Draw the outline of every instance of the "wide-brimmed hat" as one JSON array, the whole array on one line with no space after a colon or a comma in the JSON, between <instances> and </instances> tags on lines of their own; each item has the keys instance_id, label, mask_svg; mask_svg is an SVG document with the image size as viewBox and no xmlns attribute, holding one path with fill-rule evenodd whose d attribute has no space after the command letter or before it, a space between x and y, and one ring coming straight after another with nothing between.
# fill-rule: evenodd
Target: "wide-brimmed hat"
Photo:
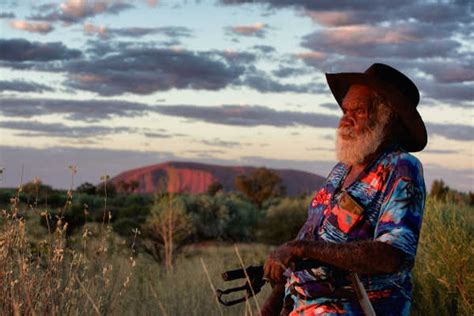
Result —
<instances>
[{"instance_id":1,"label":"wide-brimmed hat","mask_svg":"<svg viewBox=\"0 0 474 316\"><path fill-rule=\"evenodd\" d=\"M388 101L388 104L399 117L405 128L406 134L400 135L401 139L399 141L402 148L408 151L413 152L421 151L426 145L427 141L427 133L424 122L416 108L420 98L419 92L416 86L409 78L399 71L388 65L379 63L376 63L371 66L363 73L340 73L326 74L326 78L329 86L340 107L344 98L349 89L353 85L358 84L367 86Z\"/></svg>"}]
</instances>

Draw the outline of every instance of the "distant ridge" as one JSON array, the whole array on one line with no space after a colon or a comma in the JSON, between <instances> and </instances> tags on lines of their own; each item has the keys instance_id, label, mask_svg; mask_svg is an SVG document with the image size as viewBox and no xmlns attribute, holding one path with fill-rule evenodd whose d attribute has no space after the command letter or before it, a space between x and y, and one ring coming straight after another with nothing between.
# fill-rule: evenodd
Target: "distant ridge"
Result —
<instances>
[{"instance_id":1,"label":"distant ridge","mask_svg":"<svg viewBox=\"0 0 474 316\"><path fill-rule=\"evenodd\" d=\"M153 193L165 187L168 192L183 193L192 193L194 194L206 192L209 185L215 181L219 182L223 185L224 191L235 191L234 181L237 175L242 174L249 174L258 167L240 166L224 166L191 162L170 161L162 163L125 171L114 177L109 181L116 186L119 191L121 190L119 183L124 182L138 181L138 187L134 192L141 193ZM293 196L303 193L312 193L322 185L324 178L318 175L302 171L286 169L275 169L267 168L278 173L282 180L282 184L286 187L286 194Z\"/></svg>"}]
</instances>

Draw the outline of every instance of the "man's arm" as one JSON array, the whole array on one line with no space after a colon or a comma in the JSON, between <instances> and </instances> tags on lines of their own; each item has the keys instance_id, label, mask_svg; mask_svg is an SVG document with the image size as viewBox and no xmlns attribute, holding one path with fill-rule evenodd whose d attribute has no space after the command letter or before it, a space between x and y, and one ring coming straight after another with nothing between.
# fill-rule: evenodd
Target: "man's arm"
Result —
<instances>
[{"instance_id":1,"label":"man's arm","mask_svg":"<svg viewBox=\"0 0 474 316\"><path fill-rule=\"evenodd\" d=\"M264 304L261 310L261 316L276 316L280 315L281 310L283 306L284 293L285 289L285 283L276 283L272 288L272 292L269 297L265 300Z\"/></svg>"},{"instance_id":2,"label":"man's arm","mask_svg":"<svg viewBox=\"0 0 474 316\"><path fill-rule=\"evenodd\" d=\"M345 243L334 243L323 241L296 240L286 243L279 247L269 255L265 264L264 271L264 275L272 280L282 280L285 267L288 267L290 263L303 258L313 259L345 270L365 274L393 273L399 270L403 261L404 253L400 250L386 243L375 241L364 241Z\"/></svg>"}]
</instances>

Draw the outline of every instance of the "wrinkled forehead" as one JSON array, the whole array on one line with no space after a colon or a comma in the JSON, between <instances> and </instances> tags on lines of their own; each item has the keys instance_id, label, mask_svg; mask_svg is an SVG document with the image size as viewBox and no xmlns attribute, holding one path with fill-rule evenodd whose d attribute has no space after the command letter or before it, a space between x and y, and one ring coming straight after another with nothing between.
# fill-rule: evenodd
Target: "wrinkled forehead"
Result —
<instances>
[{"instance_id":1,"label":"wrinkled forehead","mask_svg":"<svg viewBox=\"0 0 474 316\"><path fill-rule=\"evenodd\" d=\"M374 96L374 92L370 87L363 85L352 85L349 89L345 96L343 100L343 106L350 106L350 105L355 103L360 104L364 104L364 103L368 105L373 98Z\"/></svg>"}]
</instances>

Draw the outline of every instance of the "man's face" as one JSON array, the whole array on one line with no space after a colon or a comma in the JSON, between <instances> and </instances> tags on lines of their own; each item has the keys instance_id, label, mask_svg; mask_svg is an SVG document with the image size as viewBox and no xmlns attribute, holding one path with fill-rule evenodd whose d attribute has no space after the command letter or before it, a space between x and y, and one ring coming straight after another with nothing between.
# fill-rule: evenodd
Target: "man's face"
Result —
<instances>
[{"instance_id":1,"label":"man's face","mask_svg":"<svg viewBox=\"0 0 474 316\"><path fill-rule=\"evenodd\" d=\"M346 140L359 136L365 132L372 125L370 121L371 116L369 114L371 107L373 95L371 91L367 86L355 85L350 88L342 102L343 115L339 123L338 127L351 132L349 133L344 133L340 136Z\"/></svg>"},{"instance_id":2,"label":"man's face","mask_svg":"<svg viewBox=\"0 0 474 316\"><path fill-rule=\"evenodd\" d=\"M384 137L384 128L388 121L388 117L378 119L372 106L374 95L368 87L357 85L351 87L345 97L342 103L343 115L340 120L339 127L337 131L336 148L336 154L339 161L348 165L362 163L370 154L374 153L382 142Z\"/></svg>"}]
</instances>

